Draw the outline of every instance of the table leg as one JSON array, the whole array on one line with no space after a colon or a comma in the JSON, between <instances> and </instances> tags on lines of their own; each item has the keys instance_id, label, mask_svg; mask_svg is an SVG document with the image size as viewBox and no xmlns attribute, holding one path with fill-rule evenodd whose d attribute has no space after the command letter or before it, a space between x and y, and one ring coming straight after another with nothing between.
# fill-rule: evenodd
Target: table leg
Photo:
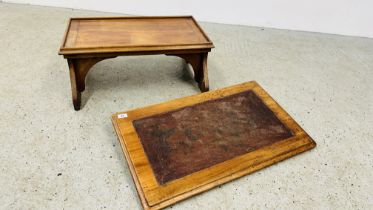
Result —
<instances>
[{"instance_id":1,"label":"table leg","mask_svg":"<svg viewBox=\"0 0 373 210\"><path fill-rule=\"evenodd\" d=\"M85 89L85 79L88 72L94 64L99 63L97 62L101 61L105 59L112 58L114 57L102 57L98 58L86 58L68 59L67 58L70 72L70 77L72 93L73 104L76 111L80 110L81 102L81 94Z\"/></svg>"},{"instance_id":2,"label":"table leg","mask_svg":"<svg viewBox=\"0 0 373 210\"><path fill-rule=\"evenodd\" d=\"M196 83L197 82L201 92L205 92L209 90L208 72L207 69L207 57L208 53L204 53L186 54L173 54L176 56L183 58L186 62L191 64L193 68L195 79Z\"/></svg>"},{"instance_id":3,"label":"table leg","mask_svg":"<svg viewBox=\"0 0 373 210\"><path fill-rule=\"evenodd\" d=\"M78 89L77 80L76 76L77 77L76 69L73 61L69 59L68 58L68 63L70 74L70 78L72 95L72 99L74 107L74 108L77 112L80 108L81 102L81 93Z\"/></svg>"},{"instance_id":4,"label":"table leg","mask_svg":"<svg viewBox=\"0 0 373 210\"><path fill-rule=\"evenodd\" d=\"M207 57L208 53L202 53L201 58L201 62L200 67L198 71L199 71L199 75L200 76L196 77L196 81L198 82L200 90L203 92L205 92L209 90L208 72L207 69Z\"/></svg>"}]
</instances>

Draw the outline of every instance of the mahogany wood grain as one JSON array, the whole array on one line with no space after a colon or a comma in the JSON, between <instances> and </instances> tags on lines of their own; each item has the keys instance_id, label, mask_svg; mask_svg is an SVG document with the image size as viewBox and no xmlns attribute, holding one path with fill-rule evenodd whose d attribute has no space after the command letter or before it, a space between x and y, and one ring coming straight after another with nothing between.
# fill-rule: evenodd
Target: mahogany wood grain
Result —
<instances>
[{"instance_id":1,"label":"mahogany wood grain","mask_svg":"<svg viewBox=\"0 0 373 210\"><path fill-rule=\"evenodd\" d=\"M161 209L179 201L255 171L315 147L316 143L256 82L249 82L238 85L174 100L159 104L124 112L115 113L112 117L112 121L118 136L144 209ZM249 148L246 152L231 149L232 145L228 146L228 151L236 154L227 155L220 161L198 168L195 164L193 170L187 170L160 182L156 175L151 160L154 156L147 152L142 141L149 141L149 135L161 137L159 141L180 141L179 138L186 138L179 134L187 130L187 125L184 130L169 132L165 136L156 131L151 127L153 122L145 119L158 119L160 123L155 126L163 126L168 124L167 120L162 123L161 116L169 116L170 112L179 115L190 112L180 112L180 110L192 110L204 119L200 119L192 114L187 116L195 118L195 126L201 129L210 130L200 121L208 122L210 118L212 123L216 123L216 119L210 115L206 113L206 108L196 108L206 103L213 103L224 103L213 107L220 107L223 117L232 110L243 121L232 119L221 119L225 122L235 121L238 127L244 125L245 118L243 114L251 113L246 119L250 129L245 131L245 127L237 128L237 131L246 132L238 136L231 130L235 127L230 125L228 130L222 132L223 140L216 134L207 131L206 135L199 135L194 128L192 135L197 135L196 140L201 142L203 146L210 146L215 152L224 151L216 148L217 144L207 140L212 137L218 141L237 143L237 137L241 139L238 143ZM230 110L227 103L233 96L245 94L250 91L255 97L249 96L247 100L253 100L256 105L251 107L250 111L240 108ZM253 132L264 132L261 140L249 139L254 137L247 137L249 142L244 144L243 137ZM194 143L184 143L195 150L186 150L193 153L201 151L208 148L196 149ZM173 124L185 124L185 119L180 122L174 122L163 128L167 129L172 128ZM136 128L136 122L140 122L145 130L141 131ZM168 142L170 150L177 149L178 145ZM197 161L201 161L199 154L190 154ZM238 102L247 99L239 98L233 104L241 106ZM162 156L160 145L155 145ZM216 125L211 125L212 128L217 129ZM174 162L179 159L171 157ZM257 97L261 102L255 102ZM256 110L261 113L252 113ZM146 125L141 123L151 123Z\"/></svg>"},{"instance_id":2,"label":"mahogany wood grain","mask_svg":"<svg viewBox=\"0 0 373 210\"><path fill-rule=\"evenodd\" d=\"M73 102L75 110L80 110L81 99L80 98L81 92L85 90L85 77L92 66L96 63L102 60L119 56L130 55L144 55L161 54L178 56L186 60L187 63L191 63L195 74L195 78L202 92L208 91L207 60L207 54L214 46L213 44L192 16L159 16L155 17L99 17L77 18L71 18L65 33L59 52L59 54L64 56L68 61L70 71L75 71L73 76L70 76L72 90Z\"/></svg>"}]
</instances>

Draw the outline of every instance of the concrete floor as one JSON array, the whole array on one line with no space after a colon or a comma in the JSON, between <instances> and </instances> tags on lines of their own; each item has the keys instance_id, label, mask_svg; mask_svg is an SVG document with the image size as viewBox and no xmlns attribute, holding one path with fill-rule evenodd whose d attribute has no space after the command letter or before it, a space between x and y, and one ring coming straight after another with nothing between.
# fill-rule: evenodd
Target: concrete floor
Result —
<instances>
[{"instance_id":1,"label":"concrete floor","mask_svg":"<svg viewBox=\"0 0 373 210\"><path fill-rule=\"evenodd\" d=\"M94 66L87 79L87 89L83 95L83 109L77 113L72 106L67 62L57 54L68 18L74 16L99 16L113 14L43 7L7 4L0 4L0 99L0 209L141 209L139 201L119 144L110 120L110 114L198 93L198 88L191 78L183 69L182 60L176 57L156 56L122 57L101 62ZM258 81L319 144L315 149L177 204L172 209L373 209L373 82L373 39L229 25L202 23L203 27L213 41L216 47L209 56L209 73L211 90L251 80Z\"/></svg>"}]
</instances>

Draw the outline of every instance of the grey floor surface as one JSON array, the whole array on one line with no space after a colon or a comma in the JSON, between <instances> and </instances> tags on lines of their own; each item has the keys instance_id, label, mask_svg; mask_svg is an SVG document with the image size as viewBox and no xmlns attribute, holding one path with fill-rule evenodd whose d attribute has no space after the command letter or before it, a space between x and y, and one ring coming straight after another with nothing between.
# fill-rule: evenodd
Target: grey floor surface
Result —
<instances>
[{"instance_id":1,"label":"grey floor surface","mask_svg":"<svg viewBox=\"0 0 373 210\"><path fill-rule=\"evenodd\" d=\"M182 60L176 57L156 56L121 57L101 62L94 66L87 78L87 89L83 95L83 109L77 113L72 106L68 68L65 60L57 54L68 18L74 16L99 16L113 14L85 11L10 4L0 4L0 197L0 209L141 209L139 201L119 144L110 120L110 114L198 93L198 88L184 68ZM271 29L206 23L200 23L217 47L210 53L208 64L211 90L247 81L254 80L261 84L294 119L314 138L318 145L315 149L177 204L171 209L373 209L373 39Z\"/></svg>"}]
</instances>

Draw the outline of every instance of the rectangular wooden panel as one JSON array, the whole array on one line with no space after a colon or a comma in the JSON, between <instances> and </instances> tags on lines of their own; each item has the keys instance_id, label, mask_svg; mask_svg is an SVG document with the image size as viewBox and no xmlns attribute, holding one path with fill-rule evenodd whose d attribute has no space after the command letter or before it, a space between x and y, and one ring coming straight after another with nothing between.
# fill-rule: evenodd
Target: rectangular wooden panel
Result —
<instances>
[{"instance_id":1,"label":"rectangular wooden panel","mask_svg":"<svg viewBox=\"0 0 373 210\"><path fill-rule=\"evenodd\" d=\"M120 141L144 208L149 209L160 209L183 199L262 168L297 154L315 147L315 143L307 134L255 81L196 95L113 115L112 120Z\"/></svg>"},{"instance_id":2,"label":"rectangular wooden panel","mask_svg":"<svg viewBox=\"0 0 373 210\"><path fill-rule=\"evenodd\" d=\"M83 50L84 48L87 53L91 51L96 52L99 48L101 51L109 52L111 48L125 52L136 50L140 51L150 47L160 49L168 49L203 48L212 48L213 44L191 16L178 16L176 17L126 17L94 18L75 18L71 19L62 45L60 50L60 54Z\"/></svg>"}]
</instances>

